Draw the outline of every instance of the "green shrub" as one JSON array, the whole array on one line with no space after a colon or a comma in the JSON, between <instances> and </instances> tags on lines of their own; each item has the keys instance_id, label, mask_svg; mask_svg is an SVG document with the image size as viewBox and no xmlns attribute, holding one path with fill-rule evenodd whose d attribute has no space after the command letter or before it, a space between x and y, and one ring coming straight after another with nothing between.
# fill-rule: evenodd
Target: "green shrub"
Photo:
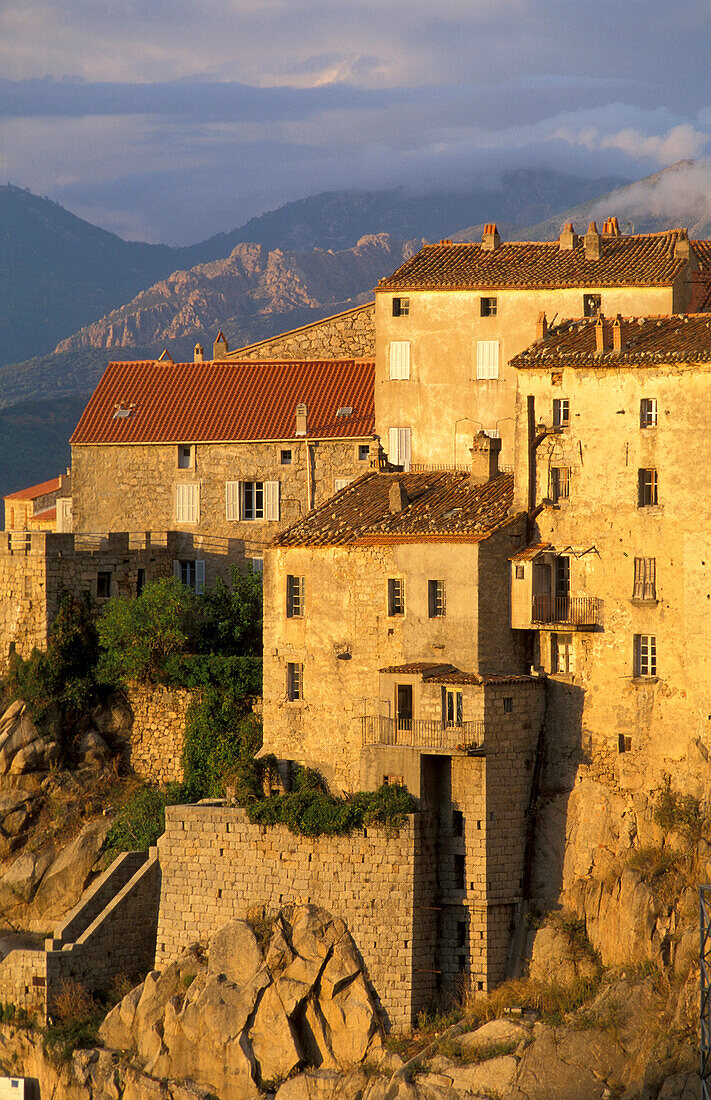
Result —
<instances>
[{"instance_id":1,"label":"green shrub","mask_svg":"<svg viewBox=\"0 0 711 1100\"><path fill-rule=\"evenodd\" d=\"M702 812L699 800L690 795L685 795L672 791L669 782L659 795L655 804L653 814L655 822L666 832L674 832L682 836L693 846L697 844L703 834L706 819Z\"/></svg>"},{"instance_id":2,"label":"green shrub","mask_svg":"<svg viewBox=\"0 0 711 1100\"><path fill-rule=\"evenodd\" d=\"M109 601L98 624L99 643L103 651L99 664L99 676L107 683L115 684L130 681L163 680L165 663L168 659L187 652L197 639L199 632L198 598L191 590L174 578L165 578L145 587L140 596L130 599L119 597Z\"/></svg>"},{"instance_id":3,"label":"green shrub","mask_svg":"<svg viewBox=\"0 0 711 1100\"><path fill-rule=\"evenodd\" d=\"M149 786L143 786L134 791L121 808L117 818L109 832L104 847L111 856L115 856L124 851L146 850L156 843L158 838L165 830L165 806L174 800L178 802L180 792L173 787L164 792Z\"/></svg>"},{"instance_id":4,"label":"green shrub","mask_svg":"<svg viewBox=\"0 0 711 1100\"><path fill-rule=\"evenodd\" d=\"M225 781L246 768L262 743L261 723L248 707L239 690L228 683L221 686L209 685L192 700L187 714L183 752L184 783L183 794L191 801L206 797L222 797L225 792Z\"/></svg>"}]
</instances>

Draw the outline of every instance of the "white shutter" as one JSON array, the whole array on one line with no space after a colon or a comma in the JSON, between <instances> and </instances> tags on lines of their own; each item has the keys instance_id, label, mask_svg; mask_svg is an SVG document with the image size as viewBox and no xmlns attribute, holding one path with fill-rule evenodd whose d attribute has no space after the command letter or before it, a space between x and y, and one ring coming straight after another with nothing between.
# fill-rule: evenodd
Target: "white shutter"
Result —
<instances>
[{"instance_id":1,"label":"white shutter","mask_svg":"<svg viewBox=\"0 0 711 1100\"><path fill-rule=\"evenodd\" d=\"M197 523L198 507L198 484L190 483L178 485L176 489L176 520L180 523L193 524Z\"/></svg>"},{"instance_id":2,"label":"white shutter","mask_svg":"<svg viewBox=\"0 0 711 1100\"><path fill-rule=\"evenodd\" d=\"M279 511L279 493L280 483L277 481L264 482L264 518L267 520L279 520L280 516Z\"/></svg>"},{"instance_id":3,"label":"white shutter","mask_svg":"<svg viewBox=\"0 0 711 1100\"><path fill-rule=\"evenodd\" d=\"M348 485L351 484L354 478L336 478L334 482L334 491L337 492L344 488Z\"/></svg>"},{"instance_id":4,"label":"white shutter","mask_svg":"<svg viewBox=\"0 0 711 1100\"><path fill-rule=\"evenodd\" d=\"M238 481L227 481L225 485L226 520L240 520L240 489L241 483Z\"/></svg>"},{"instance_id":5,"label":"white shutter","mask_svg":"<svg viewBox=\"0 0 711 1100\"><path fill-rule=\"evenodd\" d=\"M399 430L396 428L389 428L389 438L388 455L390 462L396 465L399 464Z\"/></svg>"},{"instance_id":6,"label":"white shutter","mask_svg":"<svg viewBox=\"0 0 711 1100\"><path fill-rule=\"evenodd\" d=\"M476 375L477 379L499 379L499 341L495 340L477 341L477 354Z\"/></svg>"},{"instance_id":7,"label":"white shutter","mask_svg":"<svg viewBox=\"0 0 711 1100\"><path fill-rule=\"evenodd\" d=\"M173 560L173 574L174 578L180 581L181 579L181 564L179 560Z\"/></svg>"},{"instance_id":8,"label":"white shutter","mask_svg":"<svg viewBox=\"0 0 711 1100\"><path fill-rule=\"evenodd\" d=\"M198 559L195 563L195 590L196 594L203 594L205 587L205 560Z\"/></svg>"},{"instance_id":9,"label":"white shutter","mask_svg":"<svg viewBox=\"0 0 711 1100\"><path fill-rule=\"evenodd\" d=\"M237 491L238 511L238 518L243 521L245 517L244 512L244 482L242 481L237 482L238 487Z\"/></svg>"},{"instance_id":10,"label":"white shutter","mask_svg":"<svg viewBox=\"0 0 711 1100\"><path fill-rule=\"evenodd\" d=\"M410 378L410 342L406 341L395 341L390 343L389 351L390 355L390 379L404 379L406 380Z\"/></svg>"},{"instance_id":11,"label":"white shutter","mask_svg":"<svg viewBox=\"0 0 711 1100\"><path fill-rule=\"evenodd\" d=\"M400 428L398 431L398 442L399 464L403 466L405 471L410 470L411 458L411 428Z\"/></svg>"}]
</instances>

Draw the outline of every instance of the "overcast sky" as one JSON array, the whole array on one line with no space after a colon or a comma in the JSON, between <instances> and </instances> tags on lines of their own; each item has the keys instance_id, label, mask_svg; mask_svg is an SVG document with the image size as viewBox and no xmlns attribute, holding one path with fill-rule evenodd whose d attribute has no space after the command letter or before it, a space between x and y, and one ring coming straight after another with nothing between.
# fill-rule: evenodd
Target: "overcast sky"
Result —
<instances>
[{"instance_id":1,"label":"overcast sky","mask_svg":"<svg viewBox=\"0 0 711 1100\"><path fill-rule=\"evenodd\" d=\"M614 174L634 179L681 159L711 154L711 0L396 0L0 0L0 178L56 199L86 219L131 238L182 243L196 241L289 200L333 187L466 187L467 183L507 167L547 165L590 177Z\"/></svg>"}]
</instances>

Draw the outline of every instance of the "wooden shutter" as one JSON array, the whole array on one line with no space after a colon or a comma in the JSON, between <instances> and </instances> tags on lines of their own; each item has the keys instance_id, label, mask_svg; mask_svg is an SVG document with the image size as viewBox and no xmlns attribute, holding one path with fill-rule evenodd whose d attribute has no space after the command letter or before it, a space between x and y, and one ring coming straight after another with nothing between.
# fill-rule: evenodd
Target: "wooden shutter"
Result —
<instances>
[{"instance_id":1,"label":"wooden shutter","mask_svg":"<svg viewBox=\"0 0 711 1100\"><path fill-rule=\"evenodd\" d=\"M240 520L240 491L241 483L238 481L225 482L226 520Z\"/></svg>"},{"instance_id":2,"label":"wooden shutter","mask_svg":"<svg viewBox=\"0 0 711 1100\"><path fill-rule=\"evenodd\" d=\"M205 560L198 559L195 563L195 590L196 594L203 594L205 587Z\"/></svg>"},{"instance_id":3,"label":"wooden shutter","mask_svg":"<svg viewBox=\"0 0 711 1100\"><path fill-rule=\"evenodd\" d=\"M410 378L410 343L407 341L395 341L390 343L390 379L404 379L406 380Z\"/></svg>"},{"instance_id":4,"label":"wooden shutter","mask_svg":"<svg viewBox=\"0 0 711 1100\"><path fill-rule=\"evenodd\" d=\"M400 463L399 454L399 429L395 428L389 428L389 438L388 455L391 463L396 465Z\"/></svg>"},{"instance_id":5,"label":"wooden shutter","mask_svg":"<svg viewBox=\"0 0 711 1100\"><path fill-rule=\"evenodd\" d=\"M486 341L477 341L477 354L476 375L477 379L498 379L499 375L499 343L496 339Z\"/></svg>"},{"instance_id":6,"label":"wooden shutter","mask_svg":"<svg viewBox=\"0 0 711 1100\"><path fill-rule=\"evenodd\" d=\"M264 518L267 520L279 520L280 516L279 499L280 482L276 481L264 482Z\"/></svg>"},{"instance_id":7,"label":"wooden shutter","mask_svg":"<svg viewBox=\"0 0 711 1100\"><path fill-rule=\"evenodd\" d=\"M398 464L402 465L406 471L409 470L411 461L411 428L400 428L398 431L398 451L399 457Z\"/></svg>"},{"instance_id":8,"label":"wooden shutter","mask_svg":"<svg viewBox=\"0 0 711 1100\"><path fill-rule=\"evenodd\" d=\"M173 574L174 578L180 581L181 579L181 564L179 560L173 560Z\"/></svg>"}]
</instances>

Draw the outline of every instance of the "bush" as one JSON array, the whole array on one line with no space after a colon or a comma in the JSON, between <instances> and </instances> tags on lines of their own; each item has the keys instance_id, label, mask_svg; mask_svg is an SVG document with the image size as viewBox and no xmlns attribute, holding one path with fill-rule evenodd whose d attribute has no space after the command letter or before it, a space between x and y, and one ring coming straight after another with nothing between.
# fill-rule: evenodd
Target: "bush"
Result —
<instances>
[{"instance_id":1,"label":"bush","mask_svg":"<svg viewBox=\"0 0 711 1100\"><path fill-rule=\"evenodd\" d=\"M699 800L690 795L685 795L672 791L669 782L657 799L653 813L655 822L666 832L674 832L684 837L691 846L695 846L700 840L703 833L706 820L701 808Z\"/></svg>"},{"instance_id":2,"label":"bush","mask_svg":"<svg viewBox=\"0 0 711 1100\"><path fill-rule=\"evenodd\" d=\"M146 586L140 596L131 599L115 598L109 601L98 624L99 643L103 651L99 664L100 679L112 684L124 684L128 681L164 680L165 661L189 650L199 635L198 598L191 590L174 578L167 578Z\"/></svg>"},{"instance_id":3,"label":"bush","mask_svg":"<svg viewBox=\"0 0 711 1100\"><path fill-rule=\"evenodd\" d=\"M179 801L179 790L172 787L165 792L149 786L144 786L135 790L120 809L117 817L106 838L104 849L113 857L124 851L145 850L156 844L158 838L165 830L165 807L172 801Z\"/></svg>"},{"instance_id":4,"label":"bush","mask_svg":"<svg viewBox=\"0 0 711 1100\"><path fill-rule=\"evenodd\" d=\"M228 684L208 686L192 700L187 714L183 752L184 781L182 789L185 800L192 801L207 797L220 797L225 794L225 781L246 768L262 744L262 732L260 722L248 707L238 687Z\"/></svg>"},{"instance_id":5,"label":"bush","mask_svg":"<svg viewBox=\"0 0 711 1100\"><path fill-rule=\"evenodd\" d=\"M237 784L237 797L245 807L251 822L267 825L284 824L293 834L308 836L331 835L344 835L368 826L381 826L395 831L402 827L407 815L415 810L415 801L405 787L384 785L374 792L360 792L340 798L329 794L323 777L311 769L297 768L293 777L291 790L288 794L267 796L263 795L263 779L266 769L274 766L274 759L267 758L259 761L250 761L243 768Z\"/></svg>"}]
</instances>

